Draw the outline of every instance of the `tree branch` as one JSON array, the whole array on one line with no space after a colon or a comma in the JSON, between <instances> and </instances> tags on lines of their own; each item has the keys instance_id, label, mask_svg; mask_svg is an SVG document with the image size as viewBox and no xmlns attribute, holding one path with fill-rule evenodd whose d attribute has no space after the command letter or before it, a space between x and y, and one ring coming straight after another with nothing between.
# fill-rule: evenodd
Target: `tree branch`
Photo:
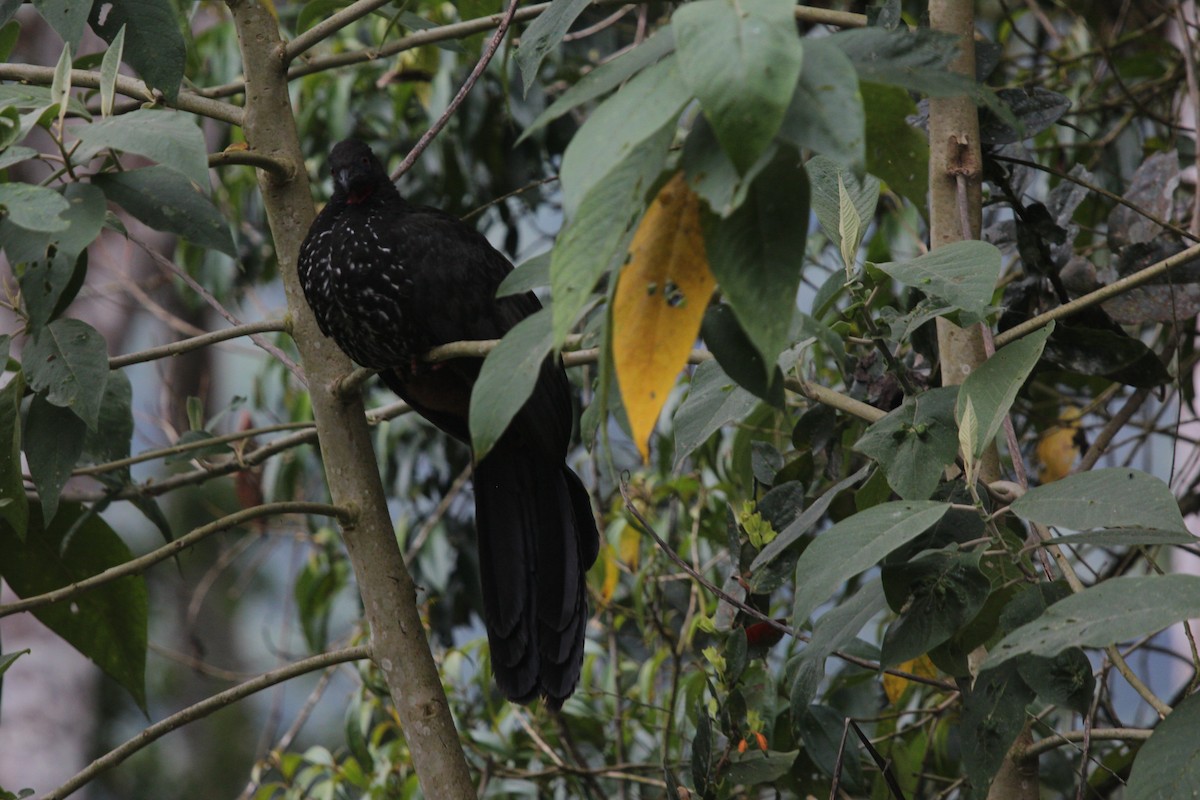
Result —
<instances>
[{"instance_id":1,"label":"tree branch","mask_svg":"<svg viewBox=\"0 0 1200 800\"><path fill-rule=\"evenodd\" d=\"M214 534L262 517L293 513L316 514L339 518L344 522L350 521L350 514L346 509L324 503L302 502L281 502L257 506L239 511L197 528L165 545L142 556L109 568L98 574L45 593L0 606L0 618L19 612L29 611L69 599L90 590L127 576L138 574L152 566L171 557Z\"/></svg>"},{"instance_id":2,"label":"tree branch","mask_svg":"<svg viewBox=\"0 0 1200 800\"><path fill-rule=\"evenodd\" d=\"M309 377L309 391L332 502L355 511L354 521L343 525L343 541L356 578L372 640L372 658L384 676L421 786L428 797L473 797L475 789L417 606L415 585L402 559L375 459L361 398L341 398L333 392L337 379L350 371L350 360L322 335L305 299L296 270L299 249L315 213L287 83L277 22L264 0L227 0L238 36L247 88L244 128L247 141L254 150L296 165L293 179L283 180L258 170L257 177L282 276L296 344Z\"/></svg>"},{"instance_id":3,"label":"tree branch","mask_svg":"<svg viewBox=\"0 0 1200 800\"><path fill-rule=\"evenodd\" d=\"M211 332L129 354L109 358L110 370L170 356L178 355L231 339L260 333L288 331L288 325L286 320L273 319L250 323L244 323L231 328Z\"/></svg>"},{"instance_id":4,"label":"tree branch","mask_svg":"<svg viewBox=\"0 0 1200 800\"><path fill-rule=\"evenodd\" d=\"M1097 305L1153 280L1167 273L1172 269L1200 257L1200 244L1197 244L1139 271L1023 322L996 336L995 341L997 348L1042 328L1051 321L1065 318L1092 306Z\"/></svg>"},{"instance_id":5,"label":"tree branch","mask_svg":"<svg viewBox=\"0 0 1200 800\"><path fill-rule=\"evenodd\" d=\"M257 692L292 678L342 663L371 657L370 647L363 645L314 656L272 671L208 698L147 727L137 735L93 762L56 789L43 796L41 800L61 800L85 785L102 773L116 766L133 754L170 732L241 700Z\"/></svg>"},{"instance_id":6,"label":"tree branch","mask_svg":"<svg viewBox=\"0 0 1200 800\"><path fill-rule=\"evenodd\" d=\"M366 62L384 59L414 48L446 41L462 39L500 26L504 14L494 14L489 16L453 23L413 33L379 47L356 50L311 59L288 69L287 77L289 81L318 72ZM794 11L797 21L841 27L864 27L867 23L865 15L799 5ZM245 92L245 81L237 81L202 90L201 94L206 98L227 97ZM552 3L546 2L520 8L514 15L513 22L523 22L535 18L548 9ZM620 5L625 0L595 0L593 6ZM300 41L300 36L292 42Z\"/></svg>"},{"instance_id":7,"label":"tree branch","mask_svg":"<svg viewBox=\"0 0 1200 800\"><path fill-rule=\"evenodd\" d=\"M1075 730L1060 734L1056 734L1037 741L1028 746L1020 755L1024 758L1034 758L1046 752L1071 743L1083 741L1089 732L1085 730ZM1143 741L1149 738L1153 734L1153 729L1119 728L1098 728L1090 730L1090 738L1094 740Z\"/></svg>"},{"instance_id":8,"label":"tree branch","mask_svg":"<svg viewBox=\"0 0 1200 800\"><path fill-rule=\"evenodd\" d=\"M432 141L441 131L469 93L494 56L510 25L518 8L520 0L510 0L509 8L498 24L496 31L484 49L477 63L445 110L416 143L390 177L394 182L407 172Z\"/></svg>"},{"instance_id":9,"label":"tree branch","mask_svg":"<svg viewBox=\"0 0 1200 800\"><path fill-rule=\"evenodd\" d=\"M300 55L315 45L366 15L390 2L392 0L359 0L332 15L303 33L297 36L285 45L283 51L283 62L289 64Z\"/></svg>"},{"instance_id":10,"label":"tree branch","mask_svg":"<svg viewBox=\"0 0 1200 800\"><path fill-rule=\"evenodd\" d=\"M243 111L237 106L187 91L180 91L174 103L168 103L162 93L150 89L143 81L119 74L116 80L116 92L146 103L171 107L238 126L242 125ZM50 87L54 79L54 68L24 64L0 63L0 80L12 80ZM99 88L101 84L100 73L82 70L71 70L71 83L72 87Z\"/></svg>"}]
</instances>

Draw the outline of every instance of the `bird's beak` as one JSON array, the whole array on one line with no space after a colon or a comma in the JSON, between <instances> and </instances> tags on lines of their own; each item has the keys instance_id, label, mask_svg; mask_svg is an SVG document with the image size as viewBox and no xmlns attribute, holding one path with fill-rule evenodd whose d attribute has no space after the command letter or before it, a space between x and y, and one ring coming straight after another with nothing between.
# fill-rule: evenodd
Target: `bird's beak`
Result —
<instances>
[{"instance_id":1,"label":"bird's beak","mask_svg":"<svg viewBox=\"0 0 1200 800\"><path fill-rule=\"evenodd\" d=\"M334 175L335 186L343 192L349 192L352 180L353 180L352 170L348 168L343 168L336 171Z\"/></svg>"}]
</instances>

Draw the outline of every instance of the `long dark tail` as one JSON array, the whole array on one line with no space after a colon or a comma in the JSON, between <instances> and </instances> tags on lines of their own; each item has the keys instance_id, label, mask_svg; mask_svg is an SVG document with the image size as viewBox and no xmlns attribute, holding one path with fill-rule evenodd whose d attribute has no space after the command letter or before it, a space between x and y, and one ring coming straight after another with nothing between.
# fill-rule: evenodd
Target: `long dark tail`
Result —
<instances>
[{"instance_id":1,"label":"long dark tail","mask_svg":"<svg viewBox=\"0 0 1200 800\"><path fill-rule=\"evenodd\" d=\"M511 702L527 703L540 696L556 709L572 694L580 677L588 609L585 573L598 556L599 539L587 493L576 474L560 462L551 461L505 436L475 468L474 484L484 609L495 681Z\"/></svg>"}]
</instances>

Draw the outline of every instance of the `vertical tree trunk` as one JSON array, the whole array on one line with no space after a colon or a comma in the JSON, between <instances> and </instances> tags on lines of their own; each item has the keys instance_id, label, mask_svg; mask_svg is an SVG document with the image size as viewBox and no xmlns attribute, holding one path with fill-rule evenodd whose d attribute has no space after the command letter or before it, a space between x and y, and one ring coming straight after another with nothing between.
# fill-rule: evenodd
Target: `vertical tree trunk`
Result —
<instances>
[{"instance_id":1,"label":"vertical tree trunk","mask_svg":"<svg viewBox=\"0 0 1200 800\"><path fill-rule=\"evenodd\" d=\"M978 112L972 100L966 97L931 98L929 120L930 150L930 236L932 249L979 235L981 224L981 163ZM959 384L986 359L982 327L964 329L940 318L936 322L943 385ZM988 792L988 800L1036 800L1038 793L1037 762L1020 759L1019 755L1030 742L1030 733L1027 725L1006 757ZM961 56L950 66L953 71L974 78L974 24L972 0L929 0L930 27L961 36ZM986 483L1000 478L997 451L992 447L985 453L979 478Z\"/></svg>"},{"instance_id":2,"label":"vertical tree trunk","mask_svg":"<svg viewBox=\"0 0 1200 800\"><path fill-rule=\"evenodd\" d=\"M259 170L259 182L287 296L293 335L305 368L324 462L333 502L354 512L355 522L344 526L343 534L371 631L373 660L385 675L424 794L431 798L473 798L475 790L415 603L415 588L399 552L376 465L361 399L343 400L334 391L336 380L350 371L350 362L319 330L302 294L295 268L299 247L315 214L288 91L282 45L274 16L259 0L228 0L238 33L246 79L245 134L251 149L295 166L292 174L284 179Z\"/></svg>"}]
</instances>

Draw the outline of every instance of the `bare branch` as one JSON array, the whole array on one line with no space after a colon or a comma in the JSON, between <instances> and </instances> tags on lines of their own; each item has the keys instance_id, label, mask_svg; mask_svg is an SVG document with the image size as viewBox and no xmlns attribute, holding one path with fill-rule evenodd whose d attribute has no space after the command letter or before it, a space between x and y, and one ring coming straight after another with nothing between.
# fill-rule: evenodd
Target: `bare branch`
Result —
<instances>
[{"instance_id":1,"label":"bare branch","mask_svg":"<svg viewBox=\"0 0 1200 800\"><path fill-rule=\"evenodd\" d=\"M509 8L499 23L496 31L484 49L477 63L445 110L421 137L390 177L394 181L406 173L433 140L441 131L469 93L494 56L510 25L518 8L520 0L510 0Z\"/></svg>"},{"instance_id":2,"label":"bare branch","mask_svg":"<svg viewBox=\"0 0 1200 800\"><path fill-rule=\"evenodd\" d=\"M284 64L288 64L310 48L371 12L387 4L391 0L359 0L332 15L303 33L297 36L285 45L283 55Z\"/></svg>"},{"instance_id":3,"label":"bare branch","mask_svg":"<svg viewBox=\"0 0 1200 800\"><path fill-rule=\"evenodd\" d=\"M1189 262L1200 257L1200 243L1141 270L1021 323L995 336L995 344L997 348L1001 347L1043 327L1051 321L1068 317L1087 308L1100 304L1168 273L1171 269Z\"/></svg>"},{"instance_id":4,"label":"bare branch","mask_svg":"<svg viewBox=\"0 0 1200 800\"><path fill-rule=\"evenodd\" d=\"M287 321L274 319L250 323L243 323L232 328L215 331L137 352L109 358L109 369L118 369L134 364L182 354L214 344L243 336L247 336L259 333L288 331Z\"/></svg>"},{"instance_id":5,"label":"bare branch","mask_svg":"<svg viewBox=\"0 0 1200 800\"><path fill-rule=\"evenodd\" d=\"M347 521L351 516L346 509L324 503L302 502L282 502L257 506L239 511L199 527L163 546L142 556L112 567L98 574L45 593L0 606L0 618L64 601L95 588L127 576L138 574L152 566L173 556L212 535L258 518L292 513L325 515Z\"/></svg>"},{"instance_id":6,"label":"bare branch","mask_svg":"<svg viewBox=\"0 0 1200 800\"><path fill-rule=\"evenodd\" d=\"M272 671L206 699L149 726L132 738L93 762L56 789L43 796L41 800L62 800L104 772L118 765L130 756L168 733L265 689L292 678L345 662L361 660L372 656L369 646L361 645L314 656Z\"/></svg>"},{"instance_id":7,"label":"bare branch","mask_svg":"<svg viewBox=\"0 0 1200 800\"><path fill-rule=\"evenodd\" d=\"M161 93L150 89L143 81L119 74L116 81L116 91L145 103L168 106L238 126L242 126L243 112L239 107L188 91L180 91L174 103L169 103ZM20 81L43 86L52 85L54 78L54 68L24 64L2 63L0 67L0 80ZM100 73L82 70L71 70L71 83L72 87L99 88L101 84Z\"/></svg>"}]
</instances>

